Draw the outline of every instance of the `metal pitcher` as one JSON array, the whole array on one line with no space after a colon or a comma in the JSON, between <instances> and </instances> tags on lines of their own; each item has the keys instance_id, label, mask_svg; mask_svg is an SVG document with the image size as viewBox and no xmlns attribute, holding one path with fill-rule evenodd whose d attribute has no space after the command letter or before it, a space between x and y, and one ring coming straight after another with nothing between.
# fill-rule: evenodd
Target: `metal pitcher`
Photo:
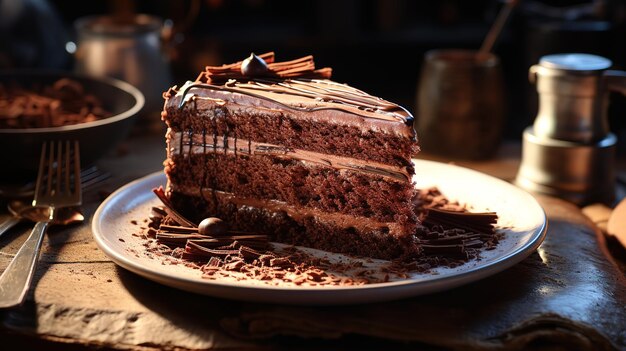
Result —
<instances>
[{"instance_id":1,"label":"metal pitcher","mask_svg":"<svg viewBox=\"0 0 626 351\"><path fill-rule=\"evenodd\" d=\"M626 72L610 70L611 61L603 57L587 54L572 53L543 56L537 65L530 67L529 80L536 84L539 97L539 109L534 123L523 132L522 162L515 183L530 191L559 197L580 205L596 202L610 203L615 197L615 187L614 157L617 138L609 129L607 111L609 90L618 91L626 95Z\"/></svg>"}]
</instances>

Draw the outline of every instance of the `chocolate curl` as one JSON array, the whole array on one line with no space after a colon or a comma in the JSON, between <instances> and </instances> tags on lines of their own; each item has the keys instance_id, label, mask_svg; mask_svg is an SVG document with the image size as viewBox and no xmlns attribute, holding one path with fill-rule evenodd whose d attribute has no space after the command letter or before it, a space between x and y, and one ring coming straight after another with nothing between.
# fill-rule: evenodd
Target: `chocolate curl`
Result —
<instances>
[{"instance_id":1,"label":"chocolate curl","mask_svg":"<svg viewBox=\"0 0 626 351\"><path fill-rule=\"evenodd\" d=\"M192 241L188 241L185 247L185 250L183 254L183 259L194 261L203 261L207 262L213 257L224 258L228 256L235 255L235 256L239 254L239 249L228 249L224 250L218 249L211 249L203 247L197 244Z\"/></svg>"},{"instance_id":2,"label":"chocolate curl","mask_svg":"<svg viewBox=\"0 0 626 351\"><path fill-rule=\"evenodd\" d=\"M247 261L251 261L258 258L263 255L263 253L255 249L248 246L242 245L239 248L239 256L243 258L243 259Z\"/></svg>"},{"instance_id":3,"label":"chocolate curl","mask_svg":"<svg viewBox=\"0 0 626 351\"><path fill-rule=\"evenodd\" d=\"M162 186L159 186L159 188L155 188L151 191L159 198L166 208L165 209L168 215L174 219L179 224L188 227L197 227L197 224L194 223L187 219L175 210L173 206L165 194L165 192Z\"/></svg>"},{"instance_id":4,"label":"chocolate curl","mask_svg":"<svg viewBox=\"0 0 626 351\"><path fill-rule=\"evenodd\" d=\"M159 243L166 245L171 248L180 247L185 247L189 239L190 240L198 240L205 239L208 237L198 234L181 234L161 232L160 231L156 233L156 238Z\"/></svg>"},{"instance_id":5,"label":"chocolate curl","mask_svg":"<svg viewBox=\"0 0 626 351\"><path fill-rule=\"evenodd\" d=\"M424 224L431 225L440 225L451 228L459 228L479 233L491 234L494 233L495 227L498 217L495 212L485 212L479 213L452 211L433 208L427 208L426 218L423 221Z\"/></svg>"},{"instance_id":6,"label":"chocolate curl","mask_svg":"<svg viewBox=\"0 0 626 351\"><path fill-rule=\"evenodd\" d=\"M185 246L185 250L183 254L183 259L187 259L193 261L209 261L214 258L218 258L223 259L229 256L236 256L248 261L251 261L263 255L263 253L258 250L242 244L237 241L233 241L230 245L218 247L213 247L217 242L212 243L209 246L210 240L205 239L203 240L189 240Z\"/></svg>"},{"instance_id":7,"label":"chocolate curl","mask_svg":"<svg viewBox=\"0 0 626 351\"><path fill-rule=\"evenodd\" d=\"M312 55L289 61L275 62L274 52L269 52L257 56L265 61L269 70L261 75L265 78L272 78L287 79L294 78L317 79L330 79L332 72L332 68L315 69L314 59ZM207 66L204 72L202 72L195 81L210 84L216 84L223 83L231 79L238 80L242 80L258 78L253 76L246 76L241 73L242 60L234 63L220 66Z\"/></svg>"},{"instance_id":8,"label":"chocolate curl","mask_svg":"<svg viewBox=\"0 0 626 351\"><path fill-rule=\"evenodd\" d=\"M453 236L427 240L419 239L420 246L425 254L438 254L467 256L466 248L478 248L482 247L484 243L480 234L472 233L462 234Z\"/></svg>"},{"instance_id":9,"label":"chocolate curl","mask_svg":"<svg viewBox=\"0 0 626 351\"><path fill-rule=\"evenodd\" d=\"M208 237L193 239L193 242L201 246L209 248L216 248L225 246L230 245L233 243L237 243L242 246L247 246L256 250L265 250L269 248L269 241L267 235L236 235L238 236L214 237Z\"/></svg>"}]
</instances>

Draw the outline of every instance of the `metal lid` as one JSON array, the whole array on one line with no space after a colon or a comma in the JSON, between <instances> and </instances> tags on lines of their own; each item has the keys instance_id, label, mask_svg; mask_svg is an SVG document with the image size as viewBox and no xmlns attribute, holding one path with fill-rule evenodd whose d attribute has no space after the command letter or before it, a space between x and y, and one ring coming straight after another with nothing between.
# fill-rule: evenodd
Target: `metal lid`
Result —
<instances>
[{"instance_id":1,"label":"metal lid","mask_svg":"<svg viewBox=\"0 0 626 351\"><path fill-rule=\"evenodd\" d=\"M155 16L143 14L138 14L131 17L118 18L110 15L98 15L88 16L80 18L75 22L75 26L79 35L85 35L109 37L129 37L151 33L159 34L162 26L162 20Z\"/></svg>"},{"instance_id":2,"label":"metal lid","mask_svg":"<svg viewBox=\"0 0 626 351\"><path fill-rule=\"evenodd\" d=\"M581 71L595 71L608 69L613 63L608 59L600 56L580 53L567 53L565 54L558 54L543 56L540 60L540 65L547 68L568 70Z\"/></svg>"}]
</instances>

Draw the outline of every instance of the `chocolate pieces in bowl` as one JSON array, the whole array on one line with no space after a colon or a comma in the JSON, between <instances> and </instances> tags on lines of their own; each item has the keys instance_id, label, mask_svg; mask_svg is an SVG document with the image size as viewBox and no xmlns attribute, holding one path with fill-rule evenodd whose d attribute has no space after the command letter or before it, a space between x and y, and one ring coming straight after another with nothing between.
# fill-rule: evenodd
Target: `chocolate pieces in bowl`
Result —
<instances>
[{"instance_id":1,"label":"chocolate pieces in bowl","mask_svg":"<svg viewBox=\"0 0 626 351\"><path fill-rule=\"evenodd\" d=\"M81 147L81 164L85 166L91 165L126 137L144 104L144 98L140 91L126 82L110 78L86 76L59 71L22 71L18 70L0 72L0 84L3 88L0 104L4 104L0 129L0 157L13 167L11 171L0 175L2 182L15 183L35 179L42 141L48 140L79 140Z\"/></svg>"}]
</instances>

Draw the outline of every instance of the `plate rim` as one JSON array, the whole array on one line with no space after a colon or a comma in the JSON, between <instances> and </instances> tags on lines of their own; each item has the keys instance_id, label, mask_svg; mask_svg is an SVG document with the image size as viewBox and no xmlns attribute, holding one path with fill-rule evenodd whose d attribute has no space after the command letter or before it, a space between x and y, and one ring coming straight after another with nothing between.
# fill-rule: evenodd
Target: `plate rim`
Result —
<instances>
[{"instance_id":1,"label":"plate rim","mask_svg":"<svg viewBox=\"0 0 626 351\"><path fill-rule=\"evenodd\" d=\"M209 280L203 281L194 280L185 276L176 276L166 272L152 269L141 265L106 244L104 234L100 232L99 225L104 212L116 199L132 189L161 178L164 181L160 183L165 185L165 175L162 170L151 173L125 184L109 195L97 208L91 220L91 230L97 245L112 261L122 267L143 277L171 287L211 296L228 297L206 291L214 289L242 289L249 292L260 291L266 292L271 291L281 295L287 293L300 295L305 294L327 295L342 292L354 292L378 290L398 290L397 297L369 299L365 299L366 302L384 301L413 296L429 294L444 290L449 290L473 282L478 281L512 267L526 258L539 247L546 237L548 225L547 217L544 209L532 195L510 183L487 174L465 167L436 161L413 159L418 163L431 163L440 166L460 168L467 172L473 172L516 189L534 203L541 212L542 222L538 228L534 229L528 240L513 250L506 252L495 260L486 264L474 266L464 271L455 273L451 275L422 280L410 279L350 286L289 286L245 285L235 282ZM238 300L269 302L277 300L273 299L254 298L249 299L232 297ZM311 304L320 304L316 301L309 301L305 303L295 303L300 305ZM336 304L323 298L323 304ZM294 303L291 301L280 301L284 303ZM358 299L354 303L363 302ZM201 287L193 288L194 284ZM339 304L351 304L343 302Z\"/></svg>"}]
</instances>

